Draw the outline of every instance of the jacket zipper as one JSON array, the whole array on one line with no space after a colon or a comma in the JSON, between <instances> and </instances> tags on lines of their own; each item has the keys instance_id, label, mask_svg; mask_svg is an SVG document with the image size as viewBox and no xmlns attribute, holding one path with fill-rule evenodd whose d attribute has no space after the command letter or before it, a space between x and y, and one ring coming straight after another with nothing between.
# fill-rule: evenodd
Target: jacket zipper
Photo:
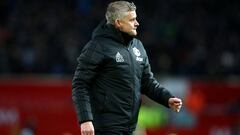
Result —
<instances>
[{"instance_id":1,"label":"jacket zipper","mask_svg":"<svg viewBox=\"0 0 240 135\"><path fill-rule=\"evenodd\" d=\"M135 87L135 78L134 80L135 76L134 74L135 72L135 66L132 55L130 51L131 44L129 44L127 48L128 54L129 52L130 62L130 72L132 76L132 82L133 80L132 85L132 108L131 117L129 123L129 132L131 127L131 122L133 118L135 105L134 101L135 95L134 91Z\"/></svg>"}]
</instances>

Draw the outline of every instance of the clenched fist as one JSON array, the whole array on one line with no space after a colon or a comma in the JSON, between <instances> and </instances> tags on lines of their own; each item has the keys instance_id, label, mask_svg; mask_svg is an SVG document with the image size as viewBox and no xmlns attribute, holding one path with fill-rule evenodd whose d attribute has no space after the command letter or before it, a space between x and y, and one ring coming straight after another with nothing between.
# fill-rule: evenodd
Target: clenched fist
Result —
<instances>
[{"instance_id":1,"label":"clenched fist","mask_svg":"<svg viewBox=\"0 0 240 135\"><path fill-rule=\"evenodd\" d=\"M179 112L182 106L182 100L178 98L169 98L169 99L168 103L170 108L177 112Z\"/></svg>"}]
</instances>

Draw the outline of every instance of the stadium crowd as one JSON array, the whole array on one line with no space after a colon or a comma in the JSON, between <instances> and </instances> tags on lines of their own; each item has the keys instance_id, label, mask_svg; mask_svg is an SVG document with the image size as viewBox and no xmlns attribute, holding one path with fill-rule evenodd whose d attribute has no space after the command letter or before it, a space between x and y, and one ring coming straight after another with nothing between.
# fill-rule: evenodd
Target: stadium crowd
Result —
<instances>
[{"instance_id":1,"label":"stadium crowd","mask_svg":"<svg viewBox=\"0 0 240 135\"><path fill-rule=\"evenodd\" d=\"M238 2L219 0L179 0L166 1L158 0L152 1L142 0L134 1L138 8L137 12L140 25L138 30L139 36L143 43L149 55L153 72L163 75L168 75L194 77L214 77L212 78L240 76L240 10ZM80 53L82 48L91 37L91 32L104 17L105 9L109 0L32 0L1 0L0 5L0 74L55 74L64 75L73 74L76 64L76 59Z\"/></svg>"}]
</instances>

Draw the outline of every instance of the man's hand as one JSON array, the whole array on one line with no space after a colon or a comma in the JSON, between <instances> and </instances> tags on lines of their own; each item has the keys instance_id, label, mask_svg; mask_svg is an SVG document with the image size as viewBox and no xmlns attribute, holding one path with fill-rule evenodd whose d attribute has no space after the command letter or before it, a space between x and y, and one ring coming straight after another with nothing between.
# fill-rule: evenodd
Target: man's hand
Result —
<instances>
[{"instance_id":1,"label":"man's hand","mask_svg":"<svg viewBox=\"0 0 240 135\"><path fill-rule=\"evenodd\" d=\"M86 121L88 122L85 122L80 125L81 131L81 135L94 135L94 129L93 125L91 121Z\"/></svg>"},{"instance_id":2,"label":"man's hand","mask_svg":"<svg viewBox=\"0 0 240 135\"><path fill-rule=\"evenodd\" d=\"M182 106L182 102L181 99L177 98L169 98L168 103L170 108L177 112L179 112Z\"/></svg>"}]
</instances>

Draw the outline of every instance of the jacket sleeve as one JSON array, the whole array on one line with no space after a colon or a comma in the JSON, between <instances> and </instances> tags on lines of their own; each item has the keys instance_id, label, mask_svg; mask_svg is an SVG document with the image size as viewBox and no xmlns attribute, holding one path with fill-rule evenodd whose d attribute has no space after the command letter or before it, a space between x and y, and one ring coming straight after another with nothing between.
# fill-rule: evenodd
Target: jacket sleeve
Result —
<instances>
[{"instance_id":1,"label":"jacket sleeve","mask_svg":"<svg viewBox=\"0 0 240 135\"><path fill-rule=\"evenodd\" d=\"M72 82L72 99L76 109L79 123L82 123L88 121L92 121L93 119L91 108L90 94L91 92L91 85L93 82L95 77L98 72L99 66L101 63L103 59L103 54L101 54L101 49L99 45L95 42L91 41L83 48L82 52L78 58L78 63Z\"/></svg>"},{"instance_id":2,"label":"jacket sleeve","mask_svg":"<svg viewBox=\"0 0 240 135\"><path fill-rule=\"evenodd\" d=\"M141 84L141 92L145 95L149 97L151 99L169 108L168 102L169 98L174 97L171 93L160 84L154 77L152 71L151 73L151 68L149 62L148 57L146 57L145 63L144 65L142 77Z\"/></svg>"}]
</instances>

